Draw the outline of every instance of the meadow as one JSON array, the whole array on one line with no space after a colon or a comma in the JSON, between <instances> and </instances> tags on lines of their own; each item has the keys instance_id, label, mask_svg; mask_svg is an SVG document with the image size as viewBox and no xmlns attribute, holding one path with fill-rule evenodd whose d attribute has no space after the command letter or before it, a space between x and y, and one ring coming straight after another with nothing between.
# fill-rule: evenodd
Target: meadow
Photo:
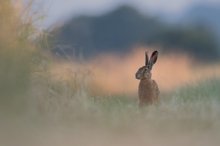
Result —
<instances>
[{"instance_id":1,"label":"meadow","mask_svg":"<svg viewBox=\"0 0 220 146\"><path fill-rule=\"evenodd\" d=\"M10 1L2 1L0 7L0 13L3 23L0 23L0 137L0 145L7 146L58 146L62 145L91 146L116 146L149 145L153 146L166 145L218 146L220 142L220 90L219 63L213 64L201 64L190 59L191 58L181 54L173 54L169 56L162 55L158 61L158 65L154 67L153 77L158 83L161 90L160 100L160 104L156 105L152 105L142 109L138 107L137 89L138 81L134 79L134 74L136 70L142 63L142 53L143 49L138 49L126 56L122 57L113 54L105 56L101 56L87 62L83 61L79 62L72 60L65 61L54 58L44 48L47 42L43 36L43 41L33 41L33 35L39 35L39 31L30 23L30 19L25 23L15 8L11 5ZM173 70L179 71L175 74L171 74Z\"/></svg>"},{"instance_id":2,"label":"meadow","mask_svg":"<svg viewBox=\"0 0 220 146\"><path fill-rule=\"evenodd\" d=\"M69 91L67 87L63 88L59 87L57 93L49 92L50 88L43 89L48 91L39 101L35 100L29 103L29 108L26 113L22 115L18 115L2 120L1 126L3 126L1 132L1 143L5 145L41 145L45 146L72 145L92 145L96 146L107 145L155 145L202 145L218 145L220 133L220 107L220 93L219 89L220 81L217 77L209 80L199 82L192 86L186 85L169 93L165 93L161 95L161 101L159 105L155 105L149 106L143 109L138 108L137 99L132 97L120 96L92 97L83 92L76 94L73 90ZM33 94L31 98L35 96Z\"/></svg>"}]
</instances>

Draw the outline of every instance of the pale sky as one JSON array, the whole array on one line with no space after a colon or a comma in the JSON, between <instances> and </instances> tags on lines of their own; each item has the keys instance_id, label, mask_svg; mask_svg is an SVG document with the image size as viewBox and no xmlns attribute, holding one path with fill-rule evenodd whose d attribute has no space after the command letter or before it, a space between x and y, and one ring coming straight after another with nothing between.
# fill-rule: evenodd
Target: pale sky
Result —
<instances>
[{"instance_id":1,"label":"pale sky","mask_svg":"<svg viewBox=\"0 0 220 146\"><path fill-rule=\"evenodd\" d=\"M188 8L194 4L199 3L218 3L219 5L220 1L218 0L38 0L37 2L39 7L36 8L42 7L41 8L46 17L44 21L44 26L47 27L56 22L58 22L66 19L71 16L76 16L84 14L89 15L98 15L110 11L115 8L119 6L124 4L128 4L135 7L142 12L147 14L148 13L155 15L159 14L176 16L180 14L187 8Z\"/></svg>"}]
</instances>

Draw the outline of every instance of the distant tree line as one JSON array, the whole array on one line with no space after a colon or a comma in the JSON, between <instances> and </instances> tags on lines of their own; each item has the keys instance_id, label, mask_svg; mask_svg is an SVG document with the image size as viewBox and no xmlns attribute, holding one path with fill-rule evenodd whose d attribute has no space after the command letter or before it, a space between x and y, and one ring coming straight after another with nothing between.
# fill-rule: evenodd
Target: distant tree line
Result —
<instances>
[{"instance_id":1,"label":"distant tree line","mask_svg":"<svg viewBox=\"0 0 220 146\"><path fill-rule=\"evenodd\" d=\"M70 20L62 26L51 31L52 37L50 39L53 45L53 49L52 51L62 56L64 55L68 55L76 57L80 54L82 54L86 57L91 57L100 53L110 52L123 53L129 52L132 47L139 46L160 46L164 52L176 51L179 52L185 52L203 60L214 60L219 58L219 45L215 36L208 28L200 26L182 26L166 24L165 22L160 21L160 19L140 14L139 12L132 8L127 6L123 6L105 15L95 17L93 16L81 16Z\"/></svg>"}]
</instances>

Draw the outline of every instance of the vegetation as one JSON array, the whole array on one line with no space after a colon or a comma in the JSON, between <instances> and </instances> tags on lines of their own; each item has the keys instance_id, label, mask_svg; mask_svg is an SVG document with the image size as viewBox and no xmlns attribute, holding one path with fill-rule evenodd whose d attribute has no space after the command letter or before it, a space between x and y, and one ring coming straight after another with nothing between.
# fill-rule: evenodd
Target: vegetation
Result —
<instances>
[{"instance_id":1,"label":"vegetation","mask_svg":"<svg viewBox=\"0 0 220 146\"><path fill-rule=\"evenodd\" d=\"M81 89L81 92L75 92L72 87L73 86L58 85L58 88L52 87L48 88L45 90L43 98L38 98L39 107L44 116L62 119L66 122L66 118L74 123L79 122L78 124L85 122L85 123L98 122L103 122L109 124L113 124L113 126L122 125L125 123L130 124L137 122L137 120L143 121L147 120L153 120L150 122L155 122L155 119L159 123L163 125L164 120L170 126L173 124L182 124L181 118L183 121L185 118L196 124L192 126L196 127L199 122L203 123L203 120L211 122L216 122L220 119L215 119L215 115L218 115L220 111L219 105L220 103L220 97L219 99L220 92L218 88L220 84L220 79L215 78L204 81L201 81L193 85L187 85L167 94L162 93L161 98L161 103L157 105L150 106L143 109L138 108L138 102L136 97L113 96L99 97L93 97L87 94L86 90Z\"/></svg>"},{"instance_id":2,"label":"vegetation","mask_svg":"<svg viewBox=\"0 0 220 146\"><path fill-rule=\"evenodd\" d=\"M185 144L186 138L198 138L189 142L193 142L206 136L206 140L213 145L217 143L219 139L220 103L220 90L218 89L220 85L220 79L216 77L193 85L188 85L175 90L173 92L161 95L161 103L158 105L154 105L141 109L138 108L137 97L114 96L116 95L98 97L90 94L90 87L85 79L89 78L88 71L81 71L82 76L76 76L79 71L73 72L72 78L65 82L55 81L49 72L50 62L50 58L46 61L41 59L35 49L38 45L32 43L33 30L34 26L23 22L10 1L0 1L0 15L1 17L0 30L0 118L1 122L0 145L35 145L53 145L70 143L75 145L84 143L88 145L92 143L101 142L96 145L102 145L117 144L117 139L121 145L125 145L127 141L135 143L142 143L138 140L143 139L142 144L150 143L144 139L152 140L153 145L158 141L158 137L165 137L166 143L168 138L173 143L173 136L182 139L182 136L187 136L181 141ZM63 138L63 141L58 141ZM122 144L123 140L126 141Z\"/></svg>"},{"instance_id":3,"label":"vegetation","mask_svg":"<svg viewBox=\"0 0 220 146\"><path fill-rule=\"evenodd\" d=\"M18 114L24 113L27 109L28 97L29 91L30 93L31 79L32 73L36 64L35 60L39 57L37 52L36 47L33 42L33 39L36 35L36 28L35 28L32 16L29 15L29 8L30 6L25 9L21 10L15 6L11 0L0 1L0 15L1 19L0 28L0 107L2 108L0 113L5 113L7 116L9 113Z\"/></svg>"},{"instance_id":4,"label":"vegetation","mask_svg":"<svg viewBox=\"0 0 220 146\"><path fill-rule=\"evenodd\" d=\"M220 55L218 42L211 28L196 24L189 25L169 24L163 23L160 19L142 15L131 7L123 6L105 15L95 17L89 16L82 16L72 19L59 28L55 28L51 33L54 47L53 51L61 55L68 54L66 55L77 57L80 53L85 55L87 57L96 55L100 53L111 52L124 53L129 52L130 49L137 46L160 46L163 48L163 52L185 52L201 60L205 61L218 59Z\"/></svg>"}]
</instances>

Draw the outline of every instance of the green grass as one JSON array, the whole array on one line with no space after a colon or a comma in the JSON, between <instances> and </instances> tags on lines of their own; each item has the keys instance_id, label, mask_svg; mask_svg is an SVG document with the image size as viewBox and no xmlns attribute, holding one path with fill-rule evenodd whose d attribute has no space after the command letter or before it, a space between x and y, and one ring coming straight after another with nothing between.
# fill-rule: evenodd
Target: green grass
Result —
<instances>
[{"instance_id":1,"label":"green grass","mask_svg":"<svg viewBox=\"0 0 220 146\"><path fill-rule=\"evenodd\" d=\"M184 103L185 102L194 102L202 100L214 100L219 101L220 99L220 92L219 88L220 82L218 78L213 78L209 80L207 79L203 81L198 82L191 85L186 85L175 91L174 95L180 96Z\"/></svg>"},{"instance_id":2,"label":"green grass","mask_svg":"<svg viewBox=\"0 0 220 146\"><path fill-rule=\"evenodd\" d=\"M138 108L138 102L137 97L116 96L98 97L92 97L83 89L79 92L72 90L72 86L60 84L43 78L42 81L34 82L35 91L33 90L30 102L29 111L26 116L15 120L12 125L17 125L11 132L16 133L14 130L18 131L22 131L22 135L15 135L24 141L23 143L33 144L33 139L37 145L49 145L49 146L70 144L75 145L95 145L99 146L104 145L109 146L114 145L131 146L135 144L146 145L183 145L198 146L210 144L216 146L219 144L220 129L220 109L219 90L217 90L220 84L220 78L215 78L199 82L192 85L186 85L167 94L161 95L161 103L158 105L153 105L142 109Z\"/></svg>"},{"instance_id":3,"label":"green grass","mask_svg":"<svg viewBox=\"0 0 220 146\"><path fill-rule=\"evenodd\" d=\"M82 88L79 93L72 89L72 86L58 84L48 81L46 85L42 88L45 90L36 91L39 93L42 92L34 101L35 107L31 106L34 110L38 118L40 117L44 119L66 123L79 124L93 124L101 126L111 126L109 127L126 126L131 127L138 123L141 125L146 122L150 124L143 125L143 127L155 129L157 130L161 128L181 128L183 124L188 129L194 128L198 130L209 128L218 128L220 119L219 114L220 116L220 91L217 89L220 85L220 79L216 78L207 80L191 85L186 85L180 88L179 88L168 94L161 95L161 101L159 105L152 105L142 109L138 108L138 102L137 97L116 96L98 97L92 97ZM163 123L167 123L165 127L163 127Z\"/></svg>"},{"instance_id":4,"label":"green grass","mask_svg":"<svg viewBox=\"0 0 220 146\"><path fill-rule=\"evenodd\" d=\"M1 19L0 28L0 115L15 116L19 116L24 114L28 109L28 101L31 97L29 95L31 90L32 75L35 71L38 64L36 60L41 57L36 44L33 43L33 38L39 33L34 25L35 18L30 15L30 9L31 5L26 7L22 10L22 14L15 8L13 3L20 3L9 0L0 1L0 15ZM25 2L32 2L32 0Z\"/></svg>"},{"instance_id":5,"label":"green grass","mask_svg":"<svg viewBox=\"0 0 220 146\"><path fill-rule=\"evenodd\" d=\"M25 117L18 117L7 120L1 119L1 125L4 125L0 133L2 139L0 144L7 145L9 141L11 145L41 145L45 146L66 145L84 145L109 146L114 145L127 146L131 146L136 144L141 145L150 145L154 146L159 145L188 145L192 146L211 145L216 146L219 144L220 128L220 105L218 88L220 84L220 79L216 78L200 82L193 85L187 85L165 95L161 95L161 104L149 106L143 109L138 109L137 97L112 96L104 97L91 97L85 92L76 93L70 86L59 84L42 78L43 81L34 82L34 89L30 97L33 100L29 100L29 109ZM6 138L5 135L11 135Z\"/></svg>"},{"instance_id":6,"label":"green grass","mask_svg":"<svg viewBox=\"0 0 220 146\"><path fill-rule=\"evenodd\" d=\"M7 113L9 113L14 110L15 115L20 112L23 112L25 101L24 95L29 85L29 83L31 68L30 64L31 60L31 56L33 49L29 40L21 35L23 32L21 28L22 21L17 15L16 11L12 4L10 0L0 1L0 14L1 18L0 31L0 101L1 113L8 111L11 111Z\"/></svg>"},{"instance_id":7,"label":"green grass","mask_svg":"<svg viewBox=\"0 0 220 146\"><path fill-rule=\"evenodd\" d=\"M216 77L196 83L186 85L178 88L169 93L161 93L161 101L159 105L153 105L142 109L138 108L138 99L136 95L131 95L130 97L115 95L97 97L90 94L89 87L85 81L81 83L81 78L74 78L68 82L54 81L47 70L50 66L50 58L43 59L35 50L36 46L30 42L29 36L33 33L25 29L21 33L19 27L26 27L16 15L10 1L2 1L0 4L0 15L4 23L0 23L0 125L1 129L0 136L0 145L7 145L8 141L13 143L8 145L44 145L65 145L69 143L73 145L123 145L129 146L138 144L143 145L159 145L163 144L172 145L182 145L189 141L189 145L197 145L202 146L200 142L208 142L209 145L215 145L219 144L220 130L220 79ZM157 138L163 139L161 143ZM173 141L173 137L178 139Z\"/></svg>"}]
</instances>

